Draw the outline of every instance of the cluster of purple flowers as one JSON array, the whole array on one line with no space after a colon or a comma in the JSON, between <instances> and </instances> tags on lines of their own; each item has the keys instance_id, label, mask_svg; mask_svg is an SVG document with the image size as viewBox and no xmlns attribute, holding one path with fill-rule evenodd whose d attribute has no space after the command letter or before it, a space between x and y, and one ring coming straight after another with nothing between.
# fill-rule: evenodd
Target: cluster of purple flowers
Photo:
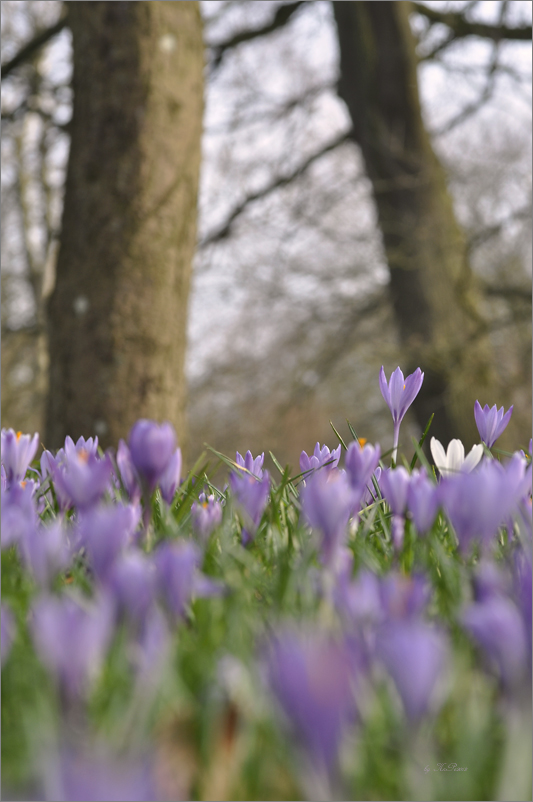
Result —
<instances>
[{"instance_id":1,"label":"cluster of purple flowers","mask_svg":"<svg viewBox=\"0 0 533 802\"><path fill-rule=\"evenodd\" d=\"M299 532L316 550L314 591L324 613L322 624L280 623L258 647L264 684L282 723L314 772L334 785L339 774L341 747L345 732L364 725L381 688L385 685L408 726L415 728L424 717L436 713L446 697L445 672L454 655L447 627L434 615L430 582L421 572L406 573L398 567L407 542L429 538L437 520L459 562L474 565L469 595L457 611L456 623L468 635L484 669L497 678L506 695L522 689L531 676L531 459L519 451L502 464L489 453L513 413L476 403L474 413L481 441L466 458L462 442L453 440L446 451L433 437L430 448L440 477L428 466L410 471L397 463L400 424L425 379L420 369L405 378L398 367L388 382L381 368L380 387L394 422L392 467L383 465L381 447L354 441L348 447L341 467L341 444L334 451L317 443L311 456L302 451L299 474L291 485L300 514ZM155 491L170 522L173 507L181 498L182 457L172 425L139 420L115 453L102 453L97 438L67 440L55 455L45 450L34 468L39 437L2 430L2 549L13 549L35 587L27 624L38 657L55 682L65 719L84 706L97 682L118 632L125 638L133 685L142 695L154 692L170 660L172 635L187 617L192 599L225 595L226 585L201 571L210 540L223 525L237 534L243 554L269 535L270 519L266 514L274 485L261 456L237 453L226 490L196 493L188 509L189 529L172 526L158 541L151 519ZM74 750L64 750L57 756L53 795L57 798L99 798L92 767L125 799L156 798L146 764L132 764L121 779L98 750L83 758ZM374 518L381 522L382 550L390 555L390 572L380 576L365 569L354 571L354 541ZM2 604L2 665L17 640L17 619L9 605ZM90 596L69 585L80 574L91 586ZM496 553L502 543L513 545L507 565L497 559Z\"/></svg>"},{"instance_id":2,"label":"cluster of purple flowers","mask_svg":"<svg viewBox=\"0 0 533 802\"><path fill-rule=\"evenodd\" d=\"M125 628L130 645L131 671L137 683L145 687L156 682L164 667L172 630L186 615L191 599L222 594L224 585L202 574L203 546L189 539L165 540L149 552L145 549L151 512L151 497L157 486L165 503L171 505L180 481L181 453L175 446L175 433L170 424L159 425L142 419L132 428L128 445L121 441L115 465L110 453L99 455L97 438L73 442L69 436L55 456L44 450L40 460L40 469L28 469L38 447L38 436L31 437L2 429L2 549L14 548L37 588L28 619L29 630L39 658L56 683L66 718L87 699L100 674L117 630ZM8 606L2 606L2 661L6 661L16 636L15 618ZM93 580L91 597L70 588L72 573L79 570ZM220 503L208 500L212 523L221 521ZM67 775L59 782L70 788L68 761L57 758ZM212 524L195 524L205 538ZM82 796L63 796L54 798L89 798ZM33 479L25 479L28 470Z\"/></svg>"}]
</instances>

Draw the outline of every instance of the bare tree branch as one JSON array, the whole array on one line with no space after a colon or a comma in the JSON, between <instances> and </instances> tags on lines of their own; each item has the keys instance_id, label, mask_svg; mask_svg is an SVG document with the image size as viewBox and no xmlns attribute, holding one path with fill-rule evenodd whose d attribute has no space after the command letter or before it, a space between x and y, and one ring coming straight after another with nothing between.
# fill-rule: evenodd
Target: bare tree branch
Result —
<instances>
[{"instance_id":1,"label":"bare tree branch","mask_svg":"<svg viewBox=\"0 0 533 802\"><path fill-rule=\"evenodd\" d=\"M229 122L216 126L210 126L206 128L206 132L210 135L226 135L238 127L240 130L246 126L251 126L259 123L265 125L284 118L292 111L297 108L302 106L318 97L325 92L331 92L336 90L336 81L329 81L311 87L301 94L293 97L287 100L282 104L278 104L270 110L263 110L259 112L240 117L236 116Z\"/></svg>"},{"instance_id":2,"label":"bare tree branch","mask_svg":"<svg viewBox=\"0 0 533 802\"><path fill-rule=\"evenodd\" d=\"M496 224L484 229L470 237L467 246L469 252L482 245L492 238L499 235L504 227L510 223L519 220L526 220L531 218L531 206L525 206L514 211Z\"/></svg>"},{"instance_id":3,"label":"bare tree branch","mask_svg":"<svg viewBox=\"0 0 533 802\"><path fill-rule=\"evenodd\" d=\"M432 23L441 23L452 29L454 39L475 36L491 39L497 42L503 40L529 41L532 37L532 25L526 25L514 27L506 25L495 25L467 20L461 12L440 12L419 2L414 2L413 10L425 17Z\"/></svg>"},{"instance_id":4,"label":"bare tree branch","mask_svg":"<svg viewBox=\"0 0 533 802\"><path fill-rule=\"evenodd\" d=\"M272 21L263 27L259 28L240 31L232 36L228 40L211 45L214 57L213 66L215 69L219 67L225 53L230 49L240 44L269 34L286 24L299 7L304 4L303 0L296 0L298 1L279 6Z\"/></svg>"},{"instance_id":5,"label":"bare tree branch","mask_svg":"<svg viewBox=\"0 0 533 802\"><path fill-rule=\"evenodd\" d=\"M20 49L11 59L1 66L1 78L4 79L19 66L29 60L34 54L34 53L48 42L65 28L67 24L67 16L64 12L59 20L53 25L41 31L29 42Z\"/></svg>"},{"instance_id":6,"label":"bare tree branch","mask_svg":"<svg viewBox=\"0 0 533 802\"><path fill-rule=\"evenodd\" d=\"M199 246L201 248L223 239L229 235L233 224L238 217L242 214L249 204L257 200L264 198L275 190L288 184L308 169L308 167L324 155L350 140L350 132L344 132L318 152L311 155L301 164L296 169L284 176L277 176L263 187L259 190L246 196L232 211L228 216L225 222L217 229L200 241Z\"/></svg>"},{"instance_id":7,"label":"bare tree branch","mask_svg":"<svg viewBox=\"0 0 533 802\"><path fill-rule=\"evenodd\" d=\"M430 133L434 136L440 136L447 133L458 125L460 125L479 111L492 96L496 86L497 70L499 65L500 41L494 41L491 59L487 73L485 86L477 99L471 103L467 104L458 114L454 116L438 130ZM507 8L507 0L502 3L498 24L503 25L505 15Z\"/></svg>"},{"instance_id":8,"label":"bare tree branch","mask_svg":"<svg viewBox=\"0 0 533 802\"><path fill-rule=\"evenodd\" d=\"M498 297L508 299L518 299L532 305L532 298L531 289L527 287L507 285L493 285L488 283L484 283L481 288L485 294L489 296Z\"/></svg>"}]
</instances>

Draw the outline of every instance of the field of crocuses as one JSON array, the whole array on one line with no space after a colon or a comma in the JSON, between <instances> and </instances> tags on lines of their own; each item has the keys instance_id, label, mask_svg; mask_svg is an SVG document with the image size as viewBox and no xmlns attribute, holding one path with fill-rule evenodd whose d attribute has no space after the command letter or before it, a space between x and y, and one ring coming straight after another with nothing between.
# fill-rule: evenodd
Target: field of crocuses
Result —
<instances>
[{"instance_id":1,"label":"field of crocuses","mask_svg":"<svg viewBox=\"0 0 533 802\"><path fill-rule=\"evenodd\" d=\"M531 450L502 455L494 446L513 412L477 404L473 412L481 441L466 455L461 441L440 444L427 429L420 443L401 443L400 426L425 377L420 369L405 378L398 367L388 381L382 368L378 382L392 416L392 451L359 440L351 425L352 441L301 453L299 471L283 468L272 455L229 458L208 449L185 477L173 426L140 419L115 450L103 453L96 438L67 440L56 455L44 450L38 460L39 437L2 429L2 779L4 796L47 800L299 799L531 799L531 618L532 566ZM434 466L420 447L427 434Z\"/></svg>"}]
</instances>

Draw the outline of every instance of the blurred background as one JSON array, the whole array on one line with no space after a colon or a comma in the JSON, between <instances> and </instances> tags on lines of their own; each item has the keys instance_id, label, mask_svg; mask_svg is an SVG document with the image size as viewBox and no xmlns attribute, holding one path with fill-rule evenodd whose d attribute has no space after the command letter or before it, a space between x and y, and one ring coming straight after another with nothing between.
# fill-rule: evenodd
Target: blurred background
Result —
<instances>
[{"instance_id":1,"label":"blurred background","mask_svg":"<svg viewBox=\"0 0 533 802\"><path fill-rule=\"evenodd\" d=\"M185 356L167 356L186 377L186 397L177 383L187 417L174 419L191 464L206 443L224 452L272 450L280 461L297 467L301 449L311 452L316 441L337 446L329 421L348 438L347 418L359 435L392 446L392 420L378 388L379 368L425 369L427 393L405 424L402 440L407 452L432 411L436 412L434 435L474 442L473 401L514 407L513 419L499 445L508 449L528 446L531 418L531 5L523 2L330 3L212 0L200 3L204 93L196 241L188 303ZM58 315L51 302L67 269L55 271L58 258L68 265L68 246L62 240L62 214L71 136L92 135L73 119L72 51L84 47L69 6L117 6L126 16L133 6L193 7L195 3L73 3L3 0L2 13L2 426L40 433L48 447L57 447L51 415L68 418L71 436L99 434L103 443L128 434L126 414L115 424L85 417L76 429L76 397L65 389L69 373L56 382L50 343L84 336L82 328L54 329ZM170 33L157 34L160 52L171 56L184 24L177 15ZM74 322L84 317L86 295L71 277ZM132 416L160 415L142 401L130 402ZM56 391L72 405L68 415L49 401ZM111 377L112 398L126 391ZM180 115L176 121L176 148L180 141ZM158 406L161 419L174 417ZM93 46L91 59L102 57Z\"/></svg>"}]
</instances>

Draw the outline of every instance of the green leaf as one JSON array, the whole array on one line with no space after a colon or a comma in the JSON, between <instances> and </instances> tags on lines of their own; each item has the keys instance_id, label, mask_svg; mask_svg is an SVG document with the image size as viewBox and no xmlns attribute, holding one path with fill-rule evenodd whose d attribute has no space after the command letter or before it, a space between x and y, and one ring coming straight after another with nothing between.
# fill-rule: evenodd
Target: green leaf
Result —
<instances>
[{"instance_id":1,"label":"green leaf","mask_svg":"<svg viewBox=\"0 0 533 802\"><path fill-rule=\"evenodd\" d=\"M424 431L420 440L418 443L418 448L415 447L415 453L411 462L410 468L411 472L414 468L417 460L417 458L420 458L421 450L423 444L425 440L434 417L434 413L432 413Z\"/></svg>"}]
</instances>

